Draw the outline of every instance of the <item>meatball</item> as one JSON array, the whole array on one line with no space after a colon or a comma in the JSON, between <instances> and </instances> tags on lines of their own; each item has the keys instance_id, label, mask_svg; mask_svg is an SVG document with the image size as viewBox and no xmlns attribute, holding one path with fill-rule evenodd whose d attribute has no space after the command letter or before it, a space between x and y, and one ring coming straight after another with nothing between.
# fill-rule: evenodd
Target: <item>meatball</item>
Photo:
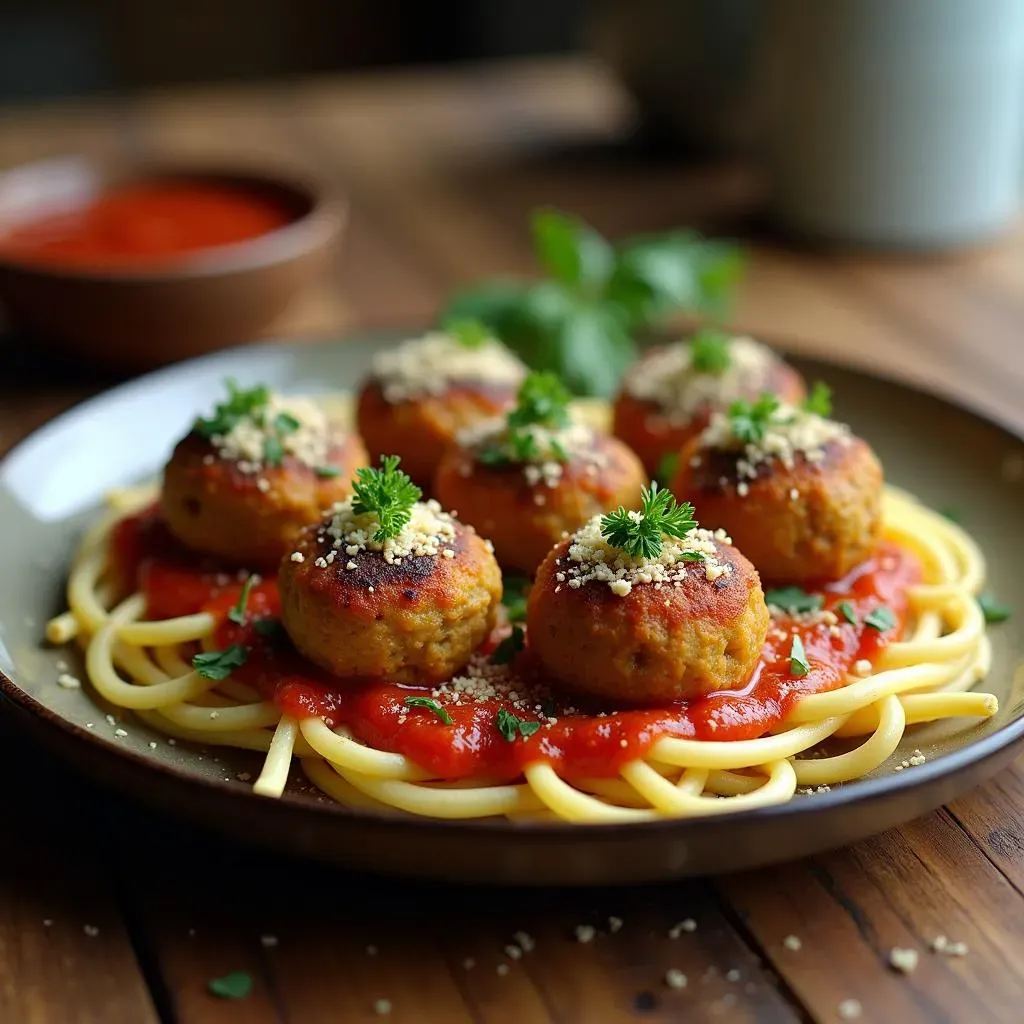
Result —
<instances>
[{"instance_id":1,"label":"meatball","mask_svg":"<svg viewBox=\"0 0 1024 1024\"><path fill-rule=\"evenodd\" d=\"M612 437L577 427L584 443L569 449L566 462L512 463L496 466L482 464L474 447L453 445L444 456L435 475L434 493L445 507L458 508L461 520L472 525L492 541L498 561L505 568L533 574L549 551L566 533L572 533L597 514L623 505L632 507L638 503L647 477L639 460L624 444Z\"/></svg>"},{"instance_id":2,"label":"meatball","mask_svg":"<svg viewBox=\"0 0 1024 1024\"><path fill-rule=\"evenodd\" d=\"M619 704L656 705L744 685L761 655L770 617L756 569L733 545L705 531L696 531L705 561L657 563L661 571L624 587L604 573L593 578L584 551L597 535L595 522L554 548L541 565L528 601L528 644L552 679L574 692L596 696ZM669 559L680 554L667 544Z\"/></svg>"},{"instance_id":3,"label":"meatball","mask_svg":"<svg viewBox=\"0 0 1024 1024\"><path fill-rule=\"evenodd\" d=\"M801 583L839 579L870 557L880 540L883 473L880 462L867 443L830 421L820 421L827 426L820 441L799 442L800 415L795 422L769 434L770 447L783 454L772 454L753 444L738 449L720 446L706 434L685 446L670 486L676 496L699 506L704 523L725 529L750 558L766 582Z\"/></svg>"},{"instance_id":4,"label":"meatball","mask_svg":"<svg viewBox=\"0 0 1024 1024\"><path fill-rule=\"evenodd\" d=\"M699 369L700 365L721 367L724 363L708 364L694 359L694 347L706 333L687 341L651 350L628 373L613 409L613 432L638 454L650 476L656 475L665 456L677 453L683 445L706 427L713 411L726 409L736 398L752 399L764 391L776 393L785 401L796 403L804 397L805 387L801 376L768 348L748 338L730 338L724 345L728 366L718 372Z\"/></svg>"},{"instance_id":5,"label":"meatball","mask_svg":"<svg viewBox=\"0 0 1024 1024\"><path fill-rule=\"evenodd\" d=\"M371 375L360 391L357 407L357 424L373 459L392 452L402 456L404 469L421 487L428 487L445 449L453 442L459 431L500 414L513 405L516 391L526 372L522 363L496 340L478 338L468 346L451 334L435 332L382 352L374 359Z\"/></svg>"},{"instance_id":6,"label":"meatball","mask_svg":"<svg viewBox=\"0 0 1024 1024\"><path fill-rule=\"evenodd\" d=\"M187 547L256 569L274 569L304 527L351 493L350 483L354 470L368 461L361 439L335 429L310 403L270 399L263 416L238 421L227 433L203 436L202 421L176 447L165 469L160 507L169 530ZM275 434L273 424L279 415L290 431L280 438Z\"/></svg>"},{"instance_id":7,"label":"meatball","mask_svg":"<svg viewBox=\"0 0 1024 1024\"><path fill-rule=\"evenodd\" d=\"M299 651L333 675L350 680L383 680L403 684L429 685L448 679L460 670L493 629L502 592L501 573L489 545L471 529L441 512L436 502L416 504L410 524L397 537L381 545L371 541L375 526L352 512L351 501L337 506L332 515L306 529L280 567L281 622Z\"/></svg>"}]
</instances>

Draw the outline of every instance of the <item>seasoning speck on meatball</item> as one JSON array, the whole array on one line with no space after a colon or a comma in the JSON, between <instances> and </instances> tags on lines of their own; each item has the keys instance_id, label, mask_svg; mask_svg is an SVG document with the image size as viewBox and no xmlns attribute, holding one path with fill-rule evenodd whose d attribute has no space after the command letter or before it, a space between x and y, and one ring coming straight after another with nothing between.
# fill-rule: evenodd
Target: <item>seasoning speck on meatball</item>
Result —
<instances>
[{"instance_id":1,"label":"seasoning speck on meatball","mask_svg":"<svg viewBox=\"0 0 1024 1024\"><path fill-rule=\"evenodd\" d=\"M350 477L367 459L361 440L330 420L321 407L307 399L281 397L262 385L245 389L228 380L228 394L209 417L197 418L190 433L178 444L165 469L161 500L162 513L171 532L189 548L254 568L274 567L305 525L350 493Z\"/></svg>"},{"instance_id":2,"label":"seasoning speck on meatball","mask_svg":"<svg viewBox=\"0 0 1024 1024\"><path fill-rule=\"evenodd\" d=\"M361 469L353 482L354 497L334 506L329 515L303 532L292 553L280 563L281 622L299 651L338 678L354 680L383 679L394 683L428 685L450 678L462 668L494 627L502 589L501 574L489 544L441 509L436 501L420 502L421 493L391 455L383 460L381 469Z\"/></svg>"},{"instance_id":3,"label":"seasoning speck on meatball","mask_svg":"<svg viewBox=\"0 0 1024 1024\"><path fill-rule=\"evenodd\" d=\"M628 371L614 407L614 433L637 453L651 476L659 474L666 456L674 456L684 444L705 429L713 412L724 410L736 399L753 399L766 390L778 394L787 401L799 402L806 394L802 377L766 346L748 337L734 337L706 327L684 341L651 350Z\"/></svg>"},{"instance_id":4,"label":"seasoning speck on meatball","mask_svg":"<svg viewBox=\"0 0 1024 1024\"><path fill-rule=\"evenodd\" d=\"M724 528L750 557L766 581L788 583L839 579L871 556L881 538L882 466L868 444L853 434L847 426L830 419L831 405L828 389L820 383L802 406L792 406L767 393L754 402L737 401L726 413L717 414L703 433L684 447L670 487L678 498L698 502L705 522Z\"/></svg>"},{"instance_id":5,"label":"seasoning speck on meatball","mask_svg":"<svg viewBox=\"0 0 1024 1024\"><path fill-rule=\"evenodd\" d=\"M689 504L677 505L669 493L654 486L644 492L640 510L620 510L594 519L554 548L541 566L527 605L529 646L553 680L573 691L634 704L658 704L744 685L755 667L767 633L769 614L756 570L733 546L726 533L698 528Z\"/></svg>"},{"instance_id":6,"label":"seasoning speck on meatball","mask_svg":"<svg viewBox=\"0 0 1024 1024\"><path fill-rule=\"evenodd\" d=\"M499 564L532 574L554 544L599 513L624 505L635 505L647 478L638 459L624 444L572 418L569 394L553 373L530 373L519 390L516 406L504 417L490 420L459 433L459 443L447 449L435 476L434 493L445 506L459 508L462 520L472 525L493 542Z\"/></svg>"}]
</instances>

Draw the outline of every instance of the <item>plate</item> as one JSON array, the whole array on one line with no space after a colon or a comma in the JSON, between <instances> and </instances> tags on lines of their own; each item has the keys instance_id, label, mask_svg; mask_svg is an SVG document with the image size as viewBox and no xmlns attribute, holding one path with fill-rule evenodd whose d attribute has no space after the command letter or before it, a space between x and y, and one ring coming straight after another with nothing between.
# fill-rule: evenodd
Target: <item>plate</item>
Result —
<instances>
[{"instance_id":1,"label":"plate","mask_svg":"<svg viewBox=\"0 0 1024 1024\"><path fill-rule=\"evenodd\" d=\"M78 539L109 489L154 476L196 414L214 404L228 375L247 385L262 381L285 392L326 394L350 387L361 378L375 349L395 338L379 337L328 344L269 344L219 353L140 378L74 408L23 442L0 466L0 562L6 569L0 600L0 687L3 709L71 766L125 795L236 838L351 867L453 880L515 884L601 884L650 881L754 867L841 846L925 813L967 791L1010 761L1024 732L1024 635L1013 622L991 629L995 657L986 687L1000 698L999 714L961 732L944 723L913 728L895 756L872 776L778 806L724 816L626 825L511 824L505 821L447 821L349 811L306 787L299 771L281 800L257 796L240 776L255 776L259 762L247 752L169 744L167 738L98 704L88 691L63 689L56 681L63 660L85 678L74 652L42 647L45 620L62 609L65 573ZM936 507L956 506L990 561L990 586L1003 601L1024 610L1024 543L1018 521L1024 498L1024 442L999 427L933 396L849 369L804 359L793 360L809 379L824 379L834 388L837 417L848 422L878 450L890 479ZM900 772L892 770L917 748L927 762Z\"/></svg>"}]
</instances>

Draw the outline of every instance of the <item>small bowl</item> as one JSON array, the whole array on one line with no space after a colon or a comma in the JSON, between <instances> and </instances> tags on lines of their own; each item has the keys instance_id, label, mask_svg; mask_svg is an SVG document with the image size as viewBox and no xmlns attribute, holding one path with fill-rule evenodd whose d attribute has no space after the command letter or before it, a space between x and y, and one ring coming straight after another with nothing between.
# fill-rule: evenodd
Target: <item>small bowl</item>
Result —
<instances>
[{"instance_id":1,"label":"small bowl","mask_svg":"<svg viewBox=\"0 0 1024 1024\"><path fill-rule=\"evenodd\" d=\"M150 368L254 339L264 332L303 288L323 270L344 223L345 206L309 182L275 173L202 166L141 165L123 169L105 167L77 157L27 164L0 174L0 228L84 205L111 186L144 180L193 180L239 186L270 195L294 213L294 219L282 227L252 239L186 254L160 266L68 267L35 262L0 252L0 302L14 325L90 359L131 369Z\"/></svg>"}]
</instances>

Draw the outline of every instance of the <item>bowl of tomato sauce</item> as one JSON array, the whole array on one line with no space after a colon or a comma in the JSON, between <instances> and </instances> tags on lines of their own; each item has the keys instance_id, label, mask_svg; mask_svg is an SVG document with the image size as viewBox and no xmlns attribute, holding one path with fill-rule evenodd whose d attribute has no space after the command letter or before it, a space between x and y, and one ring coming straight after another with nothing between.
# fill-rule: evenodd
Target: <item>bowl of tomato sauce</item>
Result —
<instances>
[{"instance_id":1,"label":"bowl of tomato sauce","mask_svg":"<svg viewBox=\"0 0 1024 1024\"><path fill-rule=\"evenodd\" d=\"M323 272L344 223L344 204L312 183L285 175L222 168L166 167L104 168L82 159L69 158L30 164L0 174L0 304L8 320L40 343L50 341L85 357L134 369L149 368L254 339L263 335L309 282Z\"/></svg>"}]
</instances>

